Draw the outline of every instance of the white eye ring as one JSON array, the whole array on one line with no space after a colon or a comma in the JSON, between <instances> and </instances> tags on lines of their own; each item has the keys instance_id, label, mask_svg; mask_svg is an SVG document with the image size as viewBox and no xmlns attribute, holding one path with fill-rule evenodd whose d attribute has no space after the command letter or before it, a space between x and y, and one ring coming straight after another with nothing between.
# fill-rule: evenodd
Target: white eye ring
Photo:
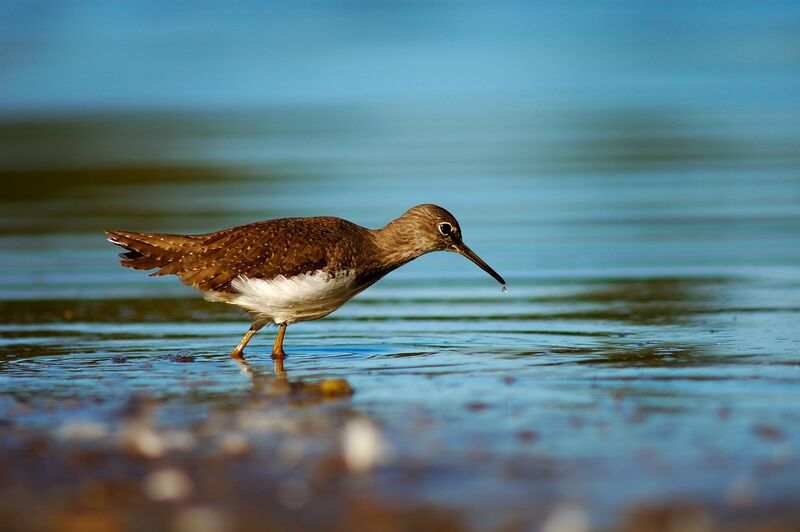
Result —
<instances>
[{"instance_id":1,"label":"white eye ring","mask_svg":"<svg viewBox=\"0 0 800 532\"><path fill-rule=\"evenodd\" d=\"M451 224L446 222L443 222L438 224L438 229L441 234L445 236L447 236L451 233L452 229L452 225Z\"/></svg>"}]
</instances>

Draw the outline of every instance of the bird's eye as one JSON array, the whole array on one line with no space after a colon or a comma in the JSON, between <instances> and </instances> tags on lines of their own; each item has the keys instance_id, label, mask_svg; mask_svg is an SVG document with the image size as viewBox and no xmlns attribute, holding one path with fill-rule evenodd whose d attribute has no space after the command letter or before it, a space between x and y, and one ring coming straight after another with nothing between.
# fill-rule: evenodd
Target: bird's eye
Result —
<instances>
[{"instance_id":1,"label":"bird's eye","mask_svg":"<svg viewBox=\"0 0 800 532\"><path fill-rule=\"evenodd\" d=\"M439 232L443 235L446 236L450 234L452 230L452 228L451 224L446 222L443 222L438 225Z\"/></svg>"}]
</instances>

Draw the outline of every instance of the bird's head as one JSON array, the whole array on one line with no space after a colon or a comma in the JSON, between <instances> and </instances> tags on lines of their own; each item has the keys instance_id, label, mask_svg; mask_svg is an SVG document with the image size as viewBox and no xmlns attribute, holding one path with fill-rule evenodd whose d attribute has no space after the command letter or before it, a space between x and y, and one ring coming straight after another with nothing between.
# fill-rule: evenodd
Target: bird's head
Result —
<instances>
[{"instance_id":1,"label":"bird's head","mask_svg":"<svg viewBox=\"0 0 800 532\"><path fill-rule=\"evenodd\" d=\"M447 251L459 253L470 260L490 275L500 283L505 285L505 280L463 242L460 225L454 216L444 208L431 204L423 204L412 208L390 224L402 232L408 241L412 242L419 255L434 251Z\"/></svg>"}]
</instances>

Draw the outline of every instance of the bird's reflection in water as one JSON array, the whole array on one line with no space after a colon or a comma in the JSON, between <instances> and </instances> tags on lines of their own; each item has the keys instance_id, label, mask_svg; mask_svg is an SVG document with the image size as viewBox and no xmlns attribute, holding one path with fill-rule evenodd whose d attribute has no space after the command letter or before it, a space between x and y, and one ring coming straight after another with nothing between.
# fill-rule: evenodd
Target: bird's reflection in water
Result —
<instances>
[{"instance_id":1,"label":"bird's reflection in water","mask_svg":"<svg viewBox=\"0 0 800 532\"><path fill-rule=\"evenodd\" d=\"M339 398L351 396L354 392L347 379L325 379L311 382L300 379L290 379L284 368L284 359L273 359L273 374L261 372L250 365L245 358L235 359L242 373L250 377L255 392L273 396L288 396L294 398L306 400Z\"/></svg>"},{"instance_id":2,"label":"bird's reflection in water","mask_svg":"<svg viewBox=\"0 0 800 532\"><path fill-rule=\"evenodd\" d=\"M274 371L275 375L282 379L286 379L286 373L284 369L284 358L278 359L273 359L274 367Z\"/></svg>"},{"instance_id":3,"label":"bird's reflection in water","mask_svg":"<svg viewBox=\"0 0 800 532\"><path fill-rule=\"evenodd\" d=\"M284 366L284 359L279 359L273 358L274 372L274 376L265 374L254 369L245 358L233 358L239 366L242 373L249 376L255 382L264 378L287 380L287 375Z\"/></svg>"}]
</instances>

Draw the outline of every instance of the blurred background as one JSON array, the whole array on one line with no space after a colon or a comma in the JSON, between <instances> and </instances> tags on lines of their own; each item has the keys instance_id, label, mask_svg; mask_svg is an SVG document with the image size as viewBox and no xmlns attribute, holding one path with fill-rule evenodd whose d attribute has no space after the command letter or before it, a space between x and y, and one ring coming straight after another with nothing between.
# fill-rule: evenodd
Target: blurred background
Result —
<instances>
[{"instance_id":1,"label":"blurred background","mask_svg":"<svg viewBox=\"0 0 800 532\"><path fill-rule=\"evenodd\" d=\"M388 474L344 485L338 493L445 505L476 527L557 523L608 525L636 504L685 497L708 506L688 522L700 531L713 520L796 523L800 473L800 306L800 3L753 1L364 2L3 0L0 11L0 427L57 427L73 414L54 407L64 397L93 405L79 412L105 421L135 393L159 398L177 410L170 423L186 422L189 405L209 413L248 400L251 383L224 357L248 324L236 311L206 303L172 278L152 278L118 267L115 248L104 241L103 229L198 233L277 216L335 215L376 228L418 203L438 203L457 215L467 243L509 281L509 294L462 257L431 254L393 273L328 319L292 327L287 335L288 370L294 379L347 378L357 390L352 399L323 412L373 419L396 451ZM232 494L292 477L316 498L314 481L273 459L274 441L266 436L262 455L278 473L256 463L251 484L234 475ZM269 331L250 344L254 371L270 374ZM30 487L32 501L50 473L8 468ZM195 365L187 368L164 355L188 348ZM289 410L292 421L316 410ZM629 530L655 529L634 520ZM554 512L564 500L579 504ZM290 520L324 515L312 511Z\"/></svg>"},{"instance_id":2,"label":"blurred background","mask_svg":"<svg viewBox=\"0 0 800 532\"><path fill-rule=\"evenodd\" d=\"M635 267L724 268L796 265L800 183L800 6L793 2L607 2L511 2L500 6L486 2L178 2L8 1L0 5L0 169L4 183L0 231L75 257L78 248L103 246L96 238L103 227L197 233L269 217L332 214L374 228L419 202L440 203L461 218L467 239L510 279L554 270ZM424 259L430 269L455 263L434 257Z\"/></svg>"}]
</instances>

